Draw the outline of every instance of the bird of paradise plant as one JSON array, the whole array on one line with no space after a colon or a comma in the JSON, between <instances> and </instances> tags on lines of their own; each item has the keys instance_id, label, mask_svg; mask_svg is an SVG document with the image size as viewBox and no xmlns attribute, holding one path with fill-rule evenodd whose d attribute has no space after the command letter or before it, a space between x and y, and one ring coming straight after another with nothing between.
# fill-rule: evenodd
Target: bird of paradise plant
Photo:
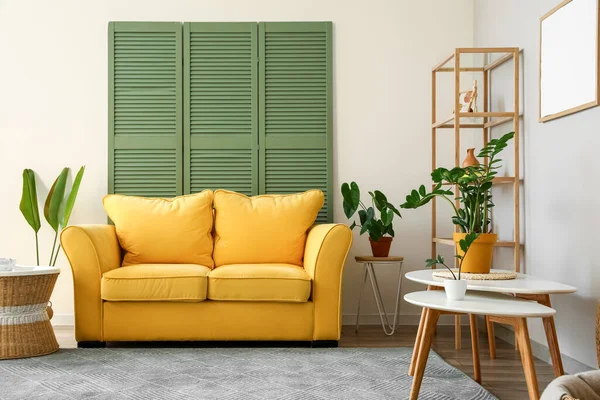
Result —
<instances>
[{"instance_id":1,"label":"bird of paradise plant","mask_svg":"<svg viewBox=\"0 0 600 400\"><path fill-rule=\"evenodd\" d=\"M68 224L76 199L84 172L86 166L82 166L79 170L74 180L70 192L66 190L68 174L71 168L65 167L54 182L49 192L44 204L44 217L55 233L52 249L50 256L48 265L55 266L60 249L60 244L57 245L58 235ZM27 222L32 228L35 234L35 244L37 265L40 265L40 259L38 233L41 227L41 223L38 205L37 193L34 170L26 169L23 172L23 183L22 196L19 207L22 214Z\"/></svg>"}]
</instances>

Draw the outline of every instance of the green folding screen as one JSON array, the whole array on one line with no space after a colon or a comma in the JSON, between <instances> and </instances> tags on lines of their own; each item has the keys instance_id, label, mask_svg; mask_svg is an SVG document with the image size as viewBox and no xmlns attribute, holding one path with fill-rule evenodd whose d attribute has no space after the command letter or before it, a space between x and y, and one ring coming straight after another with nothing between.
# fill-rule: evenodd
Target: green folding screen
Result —
<instances>
[{"instance_id":1,"label":"green folding screen","mask_svg":"<svg viewBox=\"0 0 600 400\"><path fill-rule=\"evenodd\" d=\"M326 203L318 217L319 222L332 221L332 31L330 22L240 23L172 23L116 22L109 26L109 192L164 197L210 189L225 188L246 194L293 193L317 187L325 193Z\"/></svg>"},{"instance_id":2,"label":"green folding screen","mask_svg":"<svg viewBox=\"0 0 600 400\"><path fill-rule=\"evenodd\" d=\"M109 94L108 98L109 122L109 163L108 186L109 193L114 193L158 197L172 197L183 193L182 156L183 97L182 92L182 31L180 23L110 22L109 27Z\"/></svg>"}]
</instances>

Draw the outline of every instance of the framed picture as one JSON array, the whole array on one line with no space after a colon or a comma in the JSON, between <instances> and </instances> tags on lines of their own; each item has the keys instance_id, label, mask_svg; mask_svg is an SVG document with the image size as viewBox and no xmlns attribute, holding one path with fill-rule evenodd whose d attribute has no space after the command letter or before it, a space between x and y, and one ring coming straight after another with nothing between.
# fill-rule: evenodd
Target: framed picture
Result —
<instances>
[{"instance_id":1,"label":"framed picture","mask_svg":"<svg viewBox=\"0 0 600 400\"><path fill-rule=\"evenodd\" d=\"M545 122L599 105L598 97L599 91L598 66L599 42L598 38L599 4L600 0L565 0L540 18L539 96L539 122Z\"/></svg>"}]
</instances>

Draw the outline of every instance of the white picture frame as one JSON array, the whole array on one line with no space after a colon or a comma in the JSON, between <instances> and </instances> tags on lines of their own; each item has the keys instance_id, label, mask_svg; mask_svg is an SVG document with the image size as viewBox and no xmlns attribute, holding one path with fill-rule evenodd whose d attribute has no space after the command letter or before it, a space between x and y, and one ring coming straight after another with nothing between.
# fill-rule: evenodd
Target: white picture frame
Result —
<instances>
[{"instance_id":1,"label":"white picture frame","mask_svg":"<svg viewBox=\"0 0 600 400\"><path fill-rule=\"evenodd\" d=\"M599 33L598 26L600 7L600 0L565 0L540 18L539 79L539 122L545 122L599 105L599 79L598 75Z\"/></svg>"}]
</instances>

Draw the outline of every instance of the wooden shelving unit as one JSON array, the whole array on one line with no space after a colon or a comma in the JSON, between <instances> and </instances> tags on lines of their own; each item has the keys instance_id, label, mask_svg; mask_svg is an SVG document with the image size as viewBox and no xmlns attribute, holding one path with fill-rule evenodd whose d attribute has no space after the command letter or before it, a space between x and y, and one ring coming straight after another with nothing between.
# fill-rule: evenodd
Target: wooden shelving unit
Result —
<instances>
[{"instance_id":1,"label":"wooden shelving unit","mask_svg":"<svg viewBox=\"0 0 600 400\"><path fill-rule=\"evenodd\" d=\"M452 129L454 133L454 166L459 166L461 162L461 129L482 129L483 142L485 146L491 138L492 128L505 124L512 123L515 136L513 140L514 148L514 177L497 177L492 184L512 185L514 201L514 232L512 241L497 241L496 247L514 248L514 271L520 272L520 264L520 241L520 147L519 128L520 116L519 94L520 48L458 48L441 62L432 69L432 171L437 167L437 139L438 131ZM469 73L484 84L480 87L480 94L483 100L483 112L460 112L439 120L437 116L437 82L438 74L447 74L452 73L454 80L454 110L460 110L459 95L461 88L461 73ZM490 98L492 79L492 71L512 60L514 77L513 81L514 99L512 111L491 111ZM436 198L432 202L432 247L431 251L432 259L436 257L438 252L437 245L456 246L451 238L437 237L437 225ZM460 57L466 54L483 54L485 60L481 66L462 67ZM460 319L457 315L456 332L456 348L460 348ZM494 61L486 62L492 56L499 56ZM478 78L482 73L482 80Z\"/></svg>"}]
</instances>

